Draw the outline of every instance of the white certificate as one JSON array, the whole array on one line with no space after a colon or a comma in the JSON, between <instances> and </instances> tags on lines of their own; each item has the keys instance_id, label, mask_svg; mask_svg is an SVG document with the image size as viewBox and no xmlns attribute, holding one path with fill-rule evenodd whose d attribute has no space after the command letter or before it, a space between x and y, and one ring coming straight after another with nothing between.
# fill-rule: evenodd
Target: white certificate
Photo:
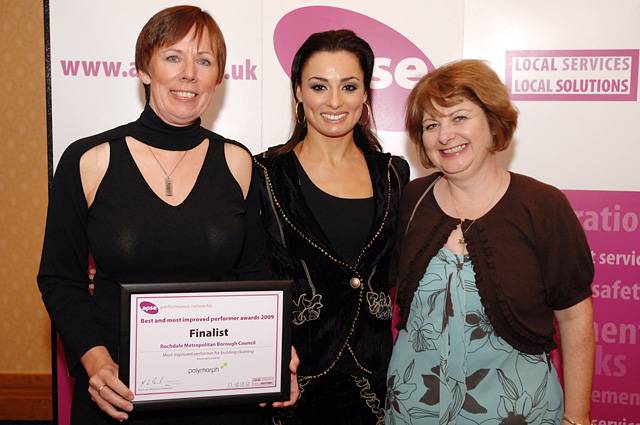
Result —
<instances>
[{"instance_id":1,"label":"white certificate","mask_svg":"<svg viewBox=\"0 0 640 425\"><path fill-rule=\"evenodd\" d=\"M123 297L123 305L128 298L128 325L123 326L123 333L128 329L128 353L121 353L129 358L123 371L125 380L134 395L134 405L150 404L156 407L174 407L190 400L217 400L222 403L270 401L276 399L288 399L289 383L288 361L291 349L283 344L288 337L287 299L288 289L272 288L274 282L281 285L281 281L265 282L215 282L192 284L150 284L122 285L129 289ZM202 290L191 292L174 292L177 287ZM133 293L155 288L162 290L155 292Z\"/></svg>"}]
</instances>

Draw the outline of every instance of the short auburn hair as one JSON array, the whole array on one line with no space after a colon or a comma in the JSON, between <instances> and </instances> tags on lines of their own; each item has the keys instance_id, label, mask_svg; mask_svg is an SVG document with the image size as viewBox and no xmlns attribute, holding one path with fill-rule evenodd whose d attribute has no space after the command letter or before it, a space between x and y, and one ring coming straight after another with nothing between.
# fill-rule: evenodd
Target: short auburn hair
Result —
<instances>
[{"instance_id":1,"label":"short auburn hair","mask_svg":"<svg viewBox=\"0 0 640 425\"><path fill-rule=\"evenodd\" d=\"M197 7L184 5L166 8L152 16L142 29L137 39L135 53L135 65L137 70L149 74L149 65L152 57L158 48L173 45L185 37L191 30L195 29L194 37L199 43L205 30L208 33L218 69L218 76L217 81L218 85L223 79L226 62L226 46L224 37L218 25L210 14ZM145 84L145 92L148 102L149 98L149 87Z\"/></svg>"},{"instance_id":2,"label":"short auburn hair","mask_svg":"<svg viewBox=\"0 0 640 425\"><path fill-rule=\"evenodd\" d=\"M491 130L494 134L492 152L502 151L508 147L517 126L518 112L510 100L509 95L505 86L494 71L483 61L472 59L468 59L448 63L430 72L421 78L411 92L407 102L407 110L405 123L411 142L416 145L421 162L425 167L429 168L433 166L428 158L422 141L423 127L423 117L425 112L435 117L439 115L435 109L434 104L444 107L451 107L466 99L478 105L485 113Z\"/></svg>"}]
</instances>

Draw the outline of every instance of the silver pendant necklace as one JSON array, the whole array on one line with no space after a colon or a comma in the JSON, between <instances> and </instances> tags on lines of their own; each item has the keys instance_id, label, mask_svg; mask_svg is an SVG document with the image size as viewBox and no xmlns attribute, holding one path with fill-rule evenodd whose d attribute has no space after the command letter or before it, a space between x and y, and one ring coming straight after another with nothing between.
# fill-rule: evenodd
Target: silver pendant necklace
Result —
<instances>
[{"instance_id":1,"label":"silver pendant necklace","mask_svg":"<svg viewBox=\"0 0 640 425\"><path fill-rule=\"evenodd\" d=\"M467 243L464 237L465 233L474 225L477 219L481 217L489 211L492 205L496 199L500 190L502 186L502 178L499 182L495 191L488 203L478 216L472 220L470 225L463 229L462 225L465 220L461 216L459 212L451 191L450 183L446 180L449 197L452 205L460 222L458 225L460 227L461 235L456 242L464 249L466 249Z\"/></svg>"},{"instance_id":2,"label":"silver pendant necklace","mask_svg":"<svg viewBox=\"0 0 640 425\"><path fill-rule=\"evenodd\" d=\"M164 182L165 190L165 196L169 197L173 196L173 185L171 177L174 172L186 156L188 152L188 150L184 152L180 158L168 174L165 169L159 160L151 149L147 144L146 146L147 148L152 155L154 159L157 163L165 176Z\"/></svg>"}]
</instances>

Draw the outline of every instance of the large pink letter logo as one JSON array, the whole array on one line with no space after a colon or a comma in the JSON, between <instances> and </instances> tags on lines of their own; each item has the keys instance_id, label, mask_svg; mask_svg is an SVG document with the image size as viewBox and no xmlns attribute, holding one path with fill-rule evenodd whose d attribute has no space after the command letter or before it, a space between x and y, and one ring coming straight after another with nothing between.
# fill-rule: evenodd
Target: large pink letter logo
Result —
<instances>
[{"instance_id":1,"label":"large pink letter logo","mask_svg":"<svg viewBox=\"0 0 640 425\"><path fill-rule=\"evenodd\" d=\"M156 305L152 303L147 301L144 301L140 303L140 309L144 312L150 314L157 314L159 310L157 306Z\"/></svg>"},{"instance_id":2,"label":"large pink letter logo","mask_svg":"<svg viewBox=\"0 0 640 425\"><path fill-rule=\"evenodd\" d=\"M374 92L374 106L377 128L384 131L403 131L406 100L410 91L419 78L434 68L430 61L419 48L404 36L387 25L368 16L345 9L327 6L308 6L291 11L280 19L274 31L274 47L281 66L289 77L292 59L297 49L311 33L335 29L349 28L369 42L376 56L372 85Z\"/></svg>"}]
</instances>

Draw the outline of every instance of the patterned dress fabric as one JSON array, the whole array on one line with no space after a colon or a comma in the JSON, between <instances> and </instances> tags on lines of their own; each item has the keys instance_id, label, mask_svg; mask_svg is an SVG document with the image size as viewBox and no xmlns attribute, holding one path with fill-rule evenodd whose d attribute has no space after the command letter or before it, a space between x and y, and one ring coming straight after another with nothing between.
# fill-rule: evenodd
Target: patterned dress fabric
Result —
<instances>
[{"instance_id":1,"label":"patterned dress fabric","mask_svg":"<svg viewBox=\"0 0 640 425\"><path fill-rule=\"evenodd\" d=\"M484 311L476 285L473 266L468 256L460 256L443 247L429 263L413 299L406 329L401 331L395 344L388 372L386 407L386 425L407 424L454 424L463 425L480 424L549 425L561 423L563 411L563 394L556 371L545 354L525 354L513 348L495 333Z\"/></svg>"}]
</instances>

